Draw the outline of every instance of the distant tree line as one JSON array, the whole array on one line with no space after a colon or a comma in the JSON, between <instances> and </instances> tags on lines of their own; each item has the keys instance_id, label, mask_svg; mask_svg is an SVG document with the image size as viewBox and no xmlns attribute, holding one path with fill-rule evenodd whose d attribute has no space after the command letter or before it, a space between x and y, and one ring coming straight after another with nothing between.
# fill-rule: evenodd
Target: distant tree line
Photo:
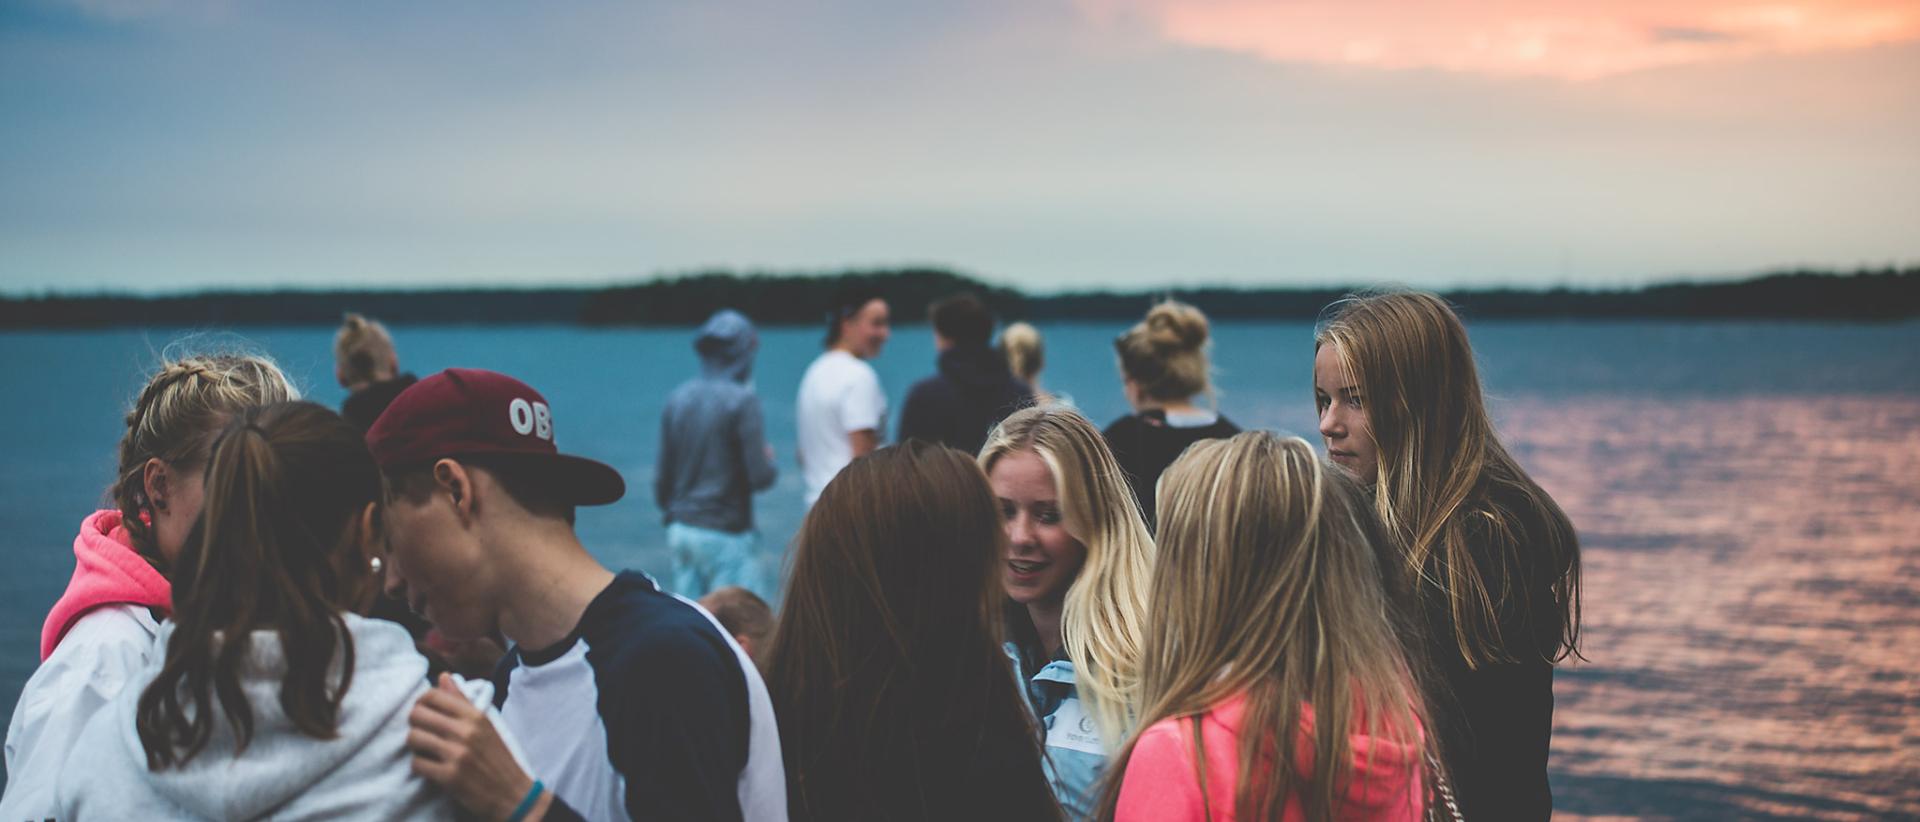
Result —
<instances>
[{"instance_id":1,"label":"distant tree line","mask_svg":"<svg viewBox=\"0 0 1920 822\"><path fill-rule=\"evenodd\" d=\"M0 329L168 326L331 325L352 310L393 323L416 325L497 324L689 325L699 323L718 308L732 307L767 325L821 324L836 292L851 286L872 286L887 294L897 322L921 322L931 301L962 290L977 293L1003 317L1037 320L1121 320L1139 317L1152 302L1169 296L1192 303L1218 319L1311 319L1353 288L1209 288L1029 295L942 269L919 268L812 275L700 273L623 286L590 288L316 291L220 291L160 296L100 294L0 298ZM1469 318L1758 318L1824 320L1898 320L1920 316L1920 267L1839 272L1805 270L1774 273L1738 281L1664 284L1632 289L1469 289L1444 292Z\"/></svg>"}]
</instances>

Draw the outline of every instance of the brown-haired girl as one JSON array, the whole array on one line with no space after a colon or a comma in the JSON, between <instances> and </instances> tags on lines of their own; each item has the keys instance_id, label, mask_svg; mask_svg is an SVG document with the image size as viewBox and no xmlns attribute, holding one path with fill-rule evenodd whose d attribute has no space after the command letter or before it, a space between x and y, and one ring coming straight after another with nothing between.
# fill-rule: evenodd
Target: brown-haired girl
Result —
<instances>
[{"instance_id":1,"label":"brown-haired girl","mask_svg":"<svg viewBox=\"0 0 1920 822\"><path fill-rule=\"evenodd\" d=\"M1387 585L1399 561L1366 508L1364 493L1352 479L1320 461L1304 440L1255 431L1193 445L1164 475L1150 611L1157 615L1144 638L1141 730L1114 758L1103 817L1144 822L1192 820L1419 820L1425 808L1426 746L1421 692L1409 656L1407 618L1397 617Z\"/></svg>"},{"instance_id":2,"label":"brown-haired girl","mask_svg":"<svg viewBox=\"0 0 1920 822\"><path fill-rule=\"evenodd\" d=\"M1040 754L999 638L1000 584L1007 541L986 479L970 457L951 449L913 440L853 461L826 486L797 535L783 607L766 662L768 687L776 707L788 781L788 812L794 820L1047 819L1060 816L1041 770Z\"/></svg>"},{"instance_id":3,"label":"brown-haired girl","mask_svg":"<svg viewBox=\"0 0 1920 822\"><path fill-rule=\"evenodd\" d=\"M170 576L202 505L204 468L211 440L234 414L250 406L293 399L298 396L275 362L260 355L210 354L174 359L149 379L126 416L126 431L118 447L118 474L108 493L114 507L87 515L74 542L76 566L71 582L45 620L40 650L42 663L25 685L8 730L5 749L8 779L0 819L47 818L55 779L77 731L147 665L160 622L172 611Z\"/></svg>"},{"instance_id":4,"label":"brown-haired girl","mask_svg":"<svg viewBox=\"0 0 1920 822\"><path fill-rule=\"evenodd\" d=\"M1429 661L1439 677L1433 695L1438 733L1462 810L1468 818L1547 819L1552 811L1547 769L1552 720L1554 663L1577 653L1580 569L1578 540L1568 517L1501 444L1489 419L1466 330L1452 308L1435 295L1416 291L1358 295L1336 303L1316 337L1314 391L1328 454L1373 489L1373 510L1405 552L1402 561L1425 619Z\"/></svg>"},{"instance_id":5,"label":"brown-haired girl","mask_svg":"<svg viewBox=\"0 0 1920 822\"><path fill-rule=\"evenodd\" d=\"M1199 440L1232 436L1241 429L1211 407L1202 408L1194 401L1202 395L1212 397L1209 328L1207 317L1194 306L1168 299L1154 306L1142 321L1114 341L1125 394L1133 412L1114 421L1103 432L1133 491L1150 530L1155 520L1155 485L1162 471L1189 446Z\"/></svg>"},{"instance_id":6,"label":"brown-haired girl","mask_svg":"<svg viewBox=\"0 0 1920 822\"><path fill-rule=\"evenodd\" d=\"M82 729L56 788L59 819L204 818L453 818L454 806L407 765L405 716L428 688L426 664L401 626L360 616L380 583L375 568L383 480L358 431L333 412L309 402L292 402L242 410L214 444L208 461L204 512L177 559L175 612L159 633L163 662L146 670Z\"/></svg>"}]
</instances>

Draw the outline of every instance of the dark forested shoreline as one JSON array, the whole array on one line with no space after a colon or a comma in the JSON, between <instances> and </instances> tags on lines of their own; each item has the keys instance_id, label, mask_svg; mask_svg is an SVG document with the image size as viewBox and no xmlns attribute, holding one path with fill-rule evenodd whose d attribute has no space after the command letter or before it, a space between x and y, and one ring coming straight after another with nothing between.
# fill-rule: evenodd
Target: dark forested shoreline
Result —
<instances>
[{"instance_id":1,"label":"dark forested shoreline","mask_svg":"<svg viewBox=\"0 0 1920 822\"><path fill-rule=\"evenodd\" d=\"M1191 302L1218 319L1309 320L1352 288L1185 288L1030 295L941 269L900 269L823 274L743 275L721 272L664 278L625 286L515 289L214 291L158 296L111 294L0 297L0 329L136 326L332 325L347 311L357 311L393 323L417 325L487 324L694 325L719 307L733 307L768 325L817 323L835 290L852 283L878 286L887 294L899 321L919 320L930 301L962 289L979 293L1005 317L1037 320L1116 320L1138 317L1151 302L1169 296ZM1547 319L1780 319L1884 322L1920 316L1920 266L1843 272L1804 270L1774 272L1736 281L1662 284L1630 289L1461 289L1443 292L1470 318Z\"/></svg>"}]
</instances>

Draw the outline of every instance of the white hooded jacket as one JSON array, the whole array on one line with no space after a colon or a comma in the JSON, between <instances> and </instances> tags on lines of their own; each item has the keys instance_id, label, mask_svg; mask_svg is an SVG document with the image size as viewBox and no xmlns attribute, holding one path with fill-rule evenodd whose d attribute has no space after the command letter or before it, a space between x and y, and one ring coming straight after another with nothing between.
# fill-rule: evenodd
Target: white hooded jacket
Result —
<instances>
[{"instance_id":1,"label":"white hooded jacket","mask_svg":"<svg viewBox=\"0 0 1920 822\"><path fill-rule=\"evenodd\" d=\"M453 819L456 807L438 789L413 774L405 744L410 710L429 687L426 660L418 654L408 633L398 625L348 614L344 617L355 646L355 670L340 710L335 739L316 739L296 730L280 705L279 691L285 664L277 633L256 631L240 679L255 719L250 745L235 757L235 736L223 713L217 717L208 745L184 765L150 772L134 719L141 694L158 673L174 623L163 623L153 664L81 730L57 784L57 818L65 822L92 820L160 819ZM461 683L468 697L491 714L491 684L477 681ZM339 677L340 661L336 655L332 676ZM524 762L511 739L507 745Z\"/></svg>"}]
</instances>

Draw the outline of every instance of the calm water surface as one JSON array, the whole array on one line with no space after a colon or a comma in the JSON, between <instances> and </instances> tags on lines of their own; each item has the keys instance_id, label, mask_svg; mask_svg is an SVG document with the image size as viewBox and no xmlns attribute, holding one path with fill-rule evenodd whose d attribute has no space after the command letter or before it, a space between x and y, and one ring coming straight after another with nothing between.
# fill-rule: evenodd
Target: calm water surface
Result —
<instances>
[{"instance_id":1,"label":"calm water surface","mask_svg":"<svg viewBox=\"0 0 1920 822\"><path fill-rule=\"evenodd\" d=\"M1470 328L1504 438L1574 520L1584 542L1586 661L1560 670L1553 759L1557 806L1567 818L1920 818L1920 324L1881 325L1594 323L1481 323ZM8 369L0 416L0 544L10 572L0 578L0 705L10 708L35 664L39 624L70 574L72 534L110 479L124 406L176 329L0 335ZM494 368L525 378L553 401L560 447L608 461L626 473L630 494L614 506L581 510L580 533L608 564L663 571L663 534L650 492L660 406L668 390L695 370L688 330L396 329L405 367L423 374L452 365ZM1304 324L1226 324L1216 330L1221 410L1242 425L1312 435L1310 327ZM819 349L813 330L765 330L756 379L784 473L756 509L769 564L776 564L802 513L791 420L799 374ZM1123 411L1109 343L1122 324L1047 326L1049 368L1042 381L1104 424ZM245 337L279 358L314 400L336 406L343 394L332 382L327 329L248 329ZM896 411L909 383L931 371L932 343L924 327L901 327L877 365Z\"/></svg>"}]
</instances>

